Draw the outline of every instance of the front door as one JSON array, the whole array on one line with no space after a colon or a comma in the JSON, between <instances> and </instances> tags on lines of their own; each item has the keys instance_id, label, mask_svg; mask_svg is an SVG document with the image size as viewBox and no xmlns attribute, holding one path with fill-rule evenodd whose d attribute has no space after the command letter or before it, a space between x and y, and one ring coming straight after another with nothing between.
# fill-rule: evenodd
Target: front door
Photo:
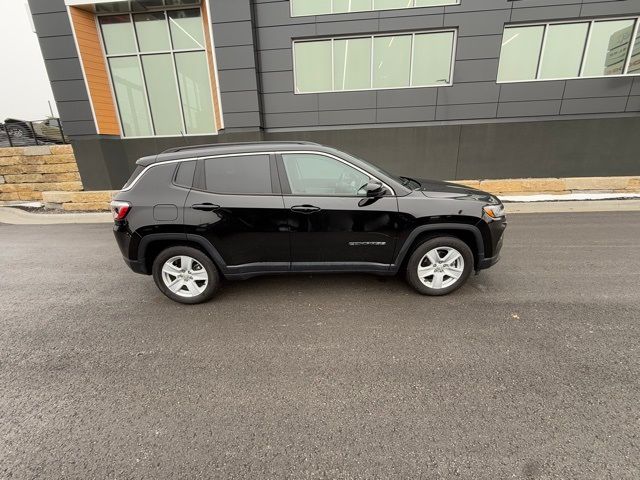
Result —
<instances>
[{"instance_id":1,"label":"front door","mask_svg":"<svg viewBox=\"0 0 640 480\"><path fill-rule=\"evenodd\" d=\"M290 264L288 213L284 207L273 154L246 154L200 159L195 183L186 200L185 215L187 234L203 236L214 246L232 273L246 273L254 271L288 271Z\"/></svg>"},{"instance_id":2,"label":"front door","mask_svg":"<svg viewBox=\"0 0 640 480\"><path fill-rule=\"evenodd\" d=\"M291 234L291 250L292 270L335 269L362 266L380 270L392 263L395 248L398 211L397 200L390 190L381 198L367 198L361 188L371 179L370 175L355 167L334 157L319 153L283 153L279 156L278 164L283 191L284 205L288 211Z\"/></svg>"}]
</instances>

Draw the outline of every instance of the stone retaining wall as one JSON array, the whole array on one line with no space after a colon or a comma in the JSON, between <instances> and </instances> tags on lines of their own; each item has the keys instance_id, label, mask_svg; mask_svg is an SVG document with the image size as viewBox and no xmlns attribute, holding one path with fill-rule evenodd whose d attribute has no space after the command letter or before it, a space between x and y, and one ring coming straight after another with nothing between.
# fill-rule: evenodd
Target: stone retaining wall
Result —
<instances>
[{"instance_id":1,"label":"stone retaining wall","mask_svg":"<svg viewBox=\"0 0 640 480\"><path fill-rule=\"evenodd\" d=\"M115 191L95 191L75 192L54 191L43 193L43 200L46 208L53 209L61 209L67 211L106 211L110 209L109 204L113 196L119 192Z\"/></svg>"},{"instance_id":2,"label":"stone retaining wall","mask_svg":"<svg viewBox=\"0 0 640 480\"><path fill-rule=\"evenodd\" d=\"M64 191L81 191L83 188L71 145L52 145L50 146L41 146L6 148L0 148L0 201L42 201L42 192L51 190Z\"/></svg>"}]
</instances>

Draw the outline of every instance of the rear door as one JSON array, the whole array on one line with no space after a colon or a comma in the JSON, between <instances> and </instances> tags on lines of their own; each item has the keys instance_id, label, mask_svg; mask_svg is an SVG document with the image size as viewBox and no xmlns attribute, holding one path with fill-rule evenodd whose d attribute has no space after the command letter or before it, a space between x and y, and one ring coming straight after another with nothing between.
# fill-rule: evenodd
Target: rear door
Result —
<instances>
[{"instance_id":1,"label":"rear door","mask_svg":"<svg viewBox=\"0 0 640 480\"><path fill-rule=\"evenodd\" d=\"M340 159L326 154L310 152L283 152L277 157L284 197L284 204L288 212L291 231L291 250L292 268L297 270L332 269L348 268L364 264L377 264L375 268L381 268L392 263L397 234L398 218L398 201L389 187L381 198L367 198L361 188L372 178L369 174Z\"/></svg>"},{"instance_id":2,"label":"rear door","mask_svg":"<svg viewBox=\"0 0 640 480\"><path fill-rule=\"evenodd\" d=\"M185 205L185 215L187 234L204 236L216 249L233 272L242 273L254 271L288 271L290 266L290 255L288 225L276 169L274 154L252 154L230 155L199 159L194 187L190 192Z\"/></svg>"}]
</instances>

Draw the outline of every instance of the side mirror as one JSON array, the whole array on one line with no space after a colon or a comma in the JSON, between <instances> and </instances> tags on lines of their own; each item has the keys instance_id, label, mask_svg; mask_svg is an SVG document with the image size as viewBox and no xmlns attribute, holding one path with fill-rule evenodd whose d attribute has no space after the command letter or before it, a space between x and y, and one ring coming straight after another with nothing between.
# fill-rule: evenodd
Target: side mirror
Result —
<instances>
[{"instance_id":1,"label":"side mirror","mask_svg":"<svg viewBox=\"0 0 640 480\"><path fill-rule=\"evenodd\" d=\"M374 180L370 180L367 184L362 187L361 190L364 191L367 197L379 197L383 195L385 190L383 185L381 182Z\"/></svg>"}]
</instances>

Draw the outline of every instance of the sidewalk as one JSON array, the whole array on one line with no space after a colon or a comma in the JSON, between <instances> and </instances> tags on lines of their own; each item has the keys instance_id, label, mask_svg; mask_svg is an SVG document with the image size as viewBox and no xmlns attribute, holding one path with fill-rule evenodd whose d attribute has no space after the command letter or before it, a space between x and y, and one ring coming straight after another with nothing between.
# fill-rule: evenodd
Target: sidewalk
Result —
<instances>
[{"instance_id":1,"label":"sidewalk","mask_svg":"<svg viewBox=\"0 0 640 480\"><path fill-rule=\"evenodd\" d=\"M598 200L552 201L540 201L530 200L526 202L510 203L505 203L507 214L564 213L640 211L640 199ZM0 207L0 224L29 225L71 224L109 223L113 222L111 212L81 213L32 213L13 207Z\"/></svg>"}]
</instances>

